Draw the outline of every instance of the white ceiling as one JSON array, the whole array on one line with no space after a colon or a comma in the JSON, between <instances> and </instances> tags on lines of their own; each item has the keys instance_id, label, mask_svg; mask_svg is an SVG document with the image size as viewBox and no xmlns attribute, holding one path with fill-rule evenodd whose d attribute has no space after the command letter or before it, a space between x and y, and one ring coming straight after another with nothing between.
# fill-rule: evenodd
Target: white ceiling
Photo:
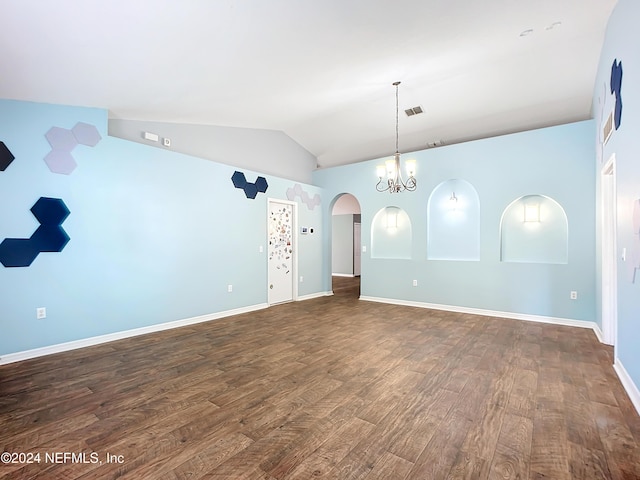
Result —
<instances>
[{"instance_id":1,"label":"white ceiling","mask_svg":"<svg viewBox=\"0 0 640 480\"><path fill-rule=\"evenodd\" d=\"M606 23L617 0L119 0L0 0L3 23L0 33L0 97L4 98L107 108L111 118L282 130L318 158L320 168L389 155L395 148L395 81L400 79L400 151L419 150L442 140L445 144L589 118L596 71ZM408 118L401 110L421 104L426 113ZM530 28L530 35L519 35Z\"/></svg>"}]
</instances>

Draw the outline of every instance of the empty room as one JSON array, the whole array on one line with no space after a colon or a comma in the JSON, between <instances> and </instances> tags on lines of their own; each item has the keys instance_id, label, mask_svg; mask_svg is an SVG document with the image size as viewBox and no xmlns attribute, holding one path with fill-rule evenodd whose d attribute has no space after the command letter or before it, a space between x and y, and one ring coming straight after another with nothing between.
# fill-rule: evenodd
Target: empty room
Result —
<instances>
[{"instance_id":1,"label":"empty room","mask_svg":"<svg viewBox=\"0 0 640 480\"><path fill-rule=\"evenodd\" d=\"M4 21L0 39L0 479L409 479L640 479L640 136L639 4L636 0L341 1L154 1L0 0Z\"/></svg>"}]
</instances>

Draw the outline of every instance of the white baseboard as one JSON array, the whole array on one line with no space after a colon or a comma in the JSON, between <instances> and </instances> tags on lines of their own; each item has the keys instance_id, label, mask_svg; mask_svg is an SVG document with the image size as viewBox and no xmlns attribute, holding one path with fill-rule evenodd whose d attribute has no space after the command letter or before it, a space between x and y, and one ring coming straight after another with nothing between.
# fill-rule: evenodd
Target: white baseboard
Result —
<instances>
[{"instance_id":1,"label":"white baseboard","mask_svg":"<svg viewBox=\"0 0 640 480\"><path fill-rule=\"evenodd\" d=\"M617 374L623 386L636 410L640 416L640 391L633 381L624 367L618 358L615 358L613 367Z\"/></svg>"},{"instance_id":2,"label":"white baseboard","mask_svg":"<svg viewBox=\"0 0 640 480\"><path fill-rule=\"evenodd\" d=\"M7 364L48 355L101 344L122 339L186 326L267 308L266 303L169 322L63 343L4 355L0 356L0 365ZM361 296L359 300L399 305L495 317L500 317L528 321L592 329L601 343L603 336L599 326L594 322L583 321L553 317L479 309L473 308L375 297ZM627 372L620 360L616 358L613 366L623 386L636 410L640 415L640 391ZM302 301L320 297L333 295L333 291L325 291L298 297L296 301Z\"/></svg>"},{"instance_id":3,"label":"white baseboard","mask_svg":"<svg viewBox=\"0 0 640 480\"><path fill-rule=\"evenodd\" d=\"M447 311L485 316L498 317L527 321L567 326L592 329L600 341L601 333L598 325L594 322L544 316L511 312L496 311L459 306L455 306L403 300L392 299L377 297L360 296L361 300L384 303Z\"/></svg>"},{"instance_id":4,"label":"white baseboard","mask_svg":"<svg viewBox=\"0 0 640 480\"><path fill-rule=\"evenodd\" d=\"M118 332L82 339L54 345L18 352L6 354L0 356L0 365L7 364L38 357L101 344L122 339L181 327L254 311L267 308L268 304L257 304L251 306L184 319Z\"/></svg>"},{"instance_id":5,"label":"white baseboard","mask_svg":"<svg viewBox=\"0 0 640 480\"><path fill-rule=\"evenodd\" d=\"M604 335L600 327L597 323L593 322L594 323L593 328L594 332L600 343L606 344L606 342L604 340Z\"/></svg>"},{"instance_id":6,"label":"white baseboard","mask_svg":"<svg viewBox=\"0 0 640 480\"><path fill-rule=\"evenodd\" d=\"M324 292L319 292L311 294L300 296L297 297L296 301L303 301L326 296L332 296L334 292L330 291L326 291Z\"/></svg>"},{"instance_id":7,"label":"white baseboard","mask_svg":"<svg viewBox=\"0 0 640 480\"><path fill-rule=\"evenodd\" d=\"M355 274L351 274L337 273L332 273L332 276L341 277L348 277L352 278L356 276Z\"/></svg>"},{"instance_id":8,"label":"white baseboard","mask_svg":"<svg viewBox=\"0 0 640 480\"><path fill-rule=\"evenodd\" d=\"M376 297L372 297L360 296L361 300L376 302L415 307L472 314L485 316L498 317L520 320L592 329L598 340L603 343L603 334L598 324L594 322L535 315L487 310L464 307L391 299ZM640 391L627 372L618 358L616 358L613 366L622 384L637 412L640 416Z\"/></svg>"}]
</instances>

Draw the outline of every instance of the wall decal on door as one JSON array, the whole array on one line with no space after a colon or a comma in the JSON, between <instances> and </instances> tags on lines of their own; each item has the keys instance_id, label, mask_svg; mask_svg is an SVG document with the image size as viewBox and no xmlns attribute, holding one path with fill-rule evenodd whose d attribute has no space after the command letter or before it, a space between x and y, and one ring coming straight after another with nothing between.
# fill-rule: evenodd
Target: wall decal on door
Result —
<instances>
[{"instance_id":1,"label":"wall decal on door","mask_svg":"<svg viewBox=\"0 0 640 480\"><path fill-rule=\"evenodd\" d=\"M52 148L52 150L43 158L51 172L61 174L69 175L76 169L77 163L70 152L79 144L91 147L95 146L102 139L96 127L87 123L79 122L71 129L67 129L59 127L53 127L44 135Z\"/></svg>"},{"instance_id":2,"label":"wall decal on door","mask_svg":"<svg viewBox=\"0 0 640 480\"><path fill-rule=\"evenodd\" d=\"M235 171L231 178L235 188L242 189L244 192L246 197L250 199L255 199L258 192L265 193L268 188L268 184L265 178L261 176L258 176L255 182L252 183L247 181L243 172Z\"/></svg>"},{"instance_id":3,"label":"wall decal on door","mask_svg":"<svg viewBox=\"0 0 640 480\"><path fill-rule=\"evenodd\" d=\"M36 218L40 225L30 238L6 238L0 244L0 262L6 267L28 267L41 252L61 252L70 239L67 234L61 226L70 213L62 199L41 197L30 210Z\"/></svg>"},{"instance_id":4,"label":"wall decal on door","mask_svg":"<svg viewBox=\"0 0 640 480\"><path fill-rule=\"evenodd\" d=\"M8 166L12 163L15 157L9 149L4 142L0 141L0 171L5 171Z\"/></svg>"},{"instance_id":5,"label":"wall decal on door","mask_svg":"<svg viewBox=\"0 0 640 480\"><path fill-rule=\"evenodd\" d=\"M292 268L293 248L292 250L293 230L292 208L288 204L270 212L269 225L269 261L274 263L276 269L281 270L286 274L290 274Z\"/></svg>"},{"instance_id":6,"label":"wall decal on door","mask_svg":"<svg viewBox=\"0 0 640 480\"><path fill-rule=\"evenodd\" d=\"M295 300L296 284L295 280L296 274L296 244L297 239L296 230L296 204L285 201L269 199L267 213L267 237L268 245L267 266L268 280L267 301L271 305Z\"/></svg>"}]
</instances>

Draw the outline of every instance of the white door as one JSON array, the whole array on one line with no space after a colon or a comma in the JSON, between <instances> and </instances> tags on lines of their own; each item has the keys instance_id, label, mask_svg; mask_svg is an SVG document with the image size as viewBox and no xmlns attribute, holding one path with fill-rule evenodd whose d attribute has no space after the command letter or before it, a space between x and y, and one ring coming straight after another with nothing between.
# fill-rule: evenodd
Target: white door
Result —
<instances>
[{"instance_id":1,"label":"white door","mask_svg":"<svg viewBox=\"0 0 640 480\"><path fill-rule=\"evenodd\" d=\"M354 276L361 276L361 223L353 223L353 270Z\"/></svg>"},{"instance_id":2,"label":"white door","mask_svg":"<svg viewBox=\"0 0 640 480\"><path fill-rule=\"evenodd\" d=\"M296 236L295 203L275 200L268 200L268 303L273 304L292 301L294 297L296 258L295 242Z\"/></svg>"},{"instance_id":3,"label":"white door","mask_svg":"<svg viewBox=\"0 0 640 480\"><path fill-rule=\"evenodd\" d=\"M602 223L602 318L604 343L615 346L617 334L617 244L616 190L615 171L615 158L613 154L602 170L601 177Z\"/></svg>"}]
</instances>

